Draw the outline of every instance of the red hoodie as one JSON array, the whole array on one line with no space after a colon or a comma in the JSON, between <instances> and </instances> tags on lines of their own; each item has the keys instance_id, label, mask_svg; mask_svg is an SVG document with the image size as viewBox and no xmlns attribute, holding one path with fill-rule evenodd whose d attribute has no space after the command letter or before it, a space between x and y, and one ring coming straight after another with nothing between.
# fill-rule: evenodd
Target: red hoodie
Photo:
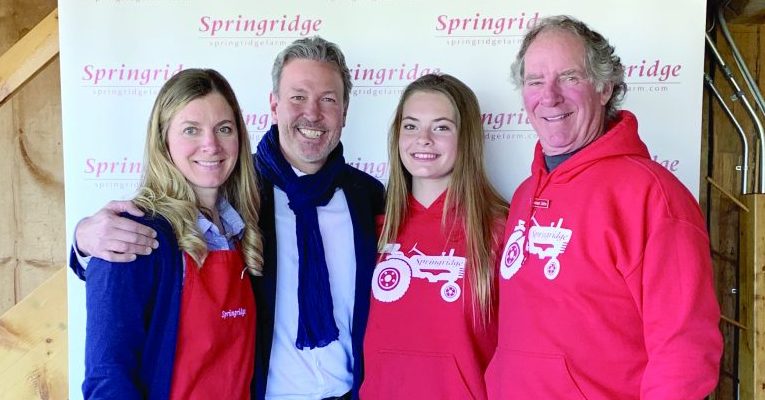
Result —
<instances>
[{"instance_id":1,"label":"red hoodie","mask_svg":"<svg viewBox=\"0 0 765 400\"><path fill-rule=\"evenodd\" d=\"M720 313L713 289L709 240L697 201L673 175L652 160L637 133L637 121L632 113L622 111L608 132L548 173L540 145L536 148L531 177L521 184L512 200L505 236L506 243L500 265L499 345L485 376L490 399L701 399L713 390L717 382L722 343L718 325Z\"/></svg>"},{"instance_id":2,"label":"red hoodie","mask_svg":"<svg viewBox=\"0 0 765 400\"><path fill-rule=\"evenodd\" d=\"M442 227L442 216L445 194L443 194L427 209L410 196L408 204L408 214L395 243L382 255L373 275L369 320L364 340L365 377L360 394L363 400L388 399L486 399L483 375L496 344L496 315L491 318L492 323L483 329L478 318L473 312L473 297L469 281L465 254L466 240L463 226L450 217Z\"/></svg>"}]
</instances>

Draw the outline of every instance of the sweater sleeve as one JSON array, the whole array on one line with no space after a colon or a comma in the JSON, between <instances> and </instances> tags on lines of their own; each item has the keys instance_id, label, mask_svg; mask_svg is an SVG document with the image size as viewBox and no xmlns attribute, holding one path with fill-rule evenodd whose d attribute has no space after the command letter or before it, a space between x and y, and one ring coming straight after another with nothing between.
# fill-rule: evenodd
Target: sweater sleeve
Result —
<instances>
[{"instance_id":1,"label":"sweater sleeve","mask_svg":"<svg viewBox=\"0 0 765 400\"><path fill-rule=\"evenodd\" d=\"M142 381L140 370L143 349L145 344L153 300L156 296L154 272L157 256L140 256L135 261L127 263L111 263L94 257L84 273L86 277L86 301L87 317L85 355L85 379L82 386L84 399L138 399L145 398L148 392L147 382Z\"/></svg>"},{"instance_id":2,"label":"sweater sleeve","mask_svg":"<svg viewBox=\"0 0 765 400\"><path fill-rule=\"evenodd\" d=\"M673 218L664 218L651 230L644 253L642 273L635 273L627 279L643 314L643 330L648 356L648 361L641 385L641 399L702 399L713 390L718 380L720 359L722 352L722 341L719 325L720 313L714 290L708 237L706 231L697 224Z\"/></svg>"},{"instance_id":3,"label":"sweater sleeve","mask_svg":"<svg viewBox=\"0 0 765 400\"><path fill-rule=\"evenodd\" d=\"M91 258L84 257L79 254L75 244L73 244L70 251L69 264L70 269L75 273L80 280L85 280L86 276L85 271L88 265L83 261L87 261L89 262Z\"/></svg>"}]
</instances>

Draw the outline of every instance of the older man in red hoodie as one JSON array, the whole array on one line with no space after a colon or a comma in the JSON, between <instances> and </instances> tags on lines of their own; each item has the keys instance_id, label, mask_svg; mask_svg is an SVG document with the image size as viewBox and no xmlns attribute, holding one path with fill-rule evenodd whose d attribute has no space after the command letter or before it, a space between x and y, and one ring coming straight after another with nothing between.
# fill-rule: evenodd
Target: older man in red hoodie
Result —
<instances>
[{"instance_id":1,"label":"older man in red hoodie","mask_svg":"<svg viewBox=\"0 0 765 400\"><path fill-rule=\"evenodd\" d=\"M485 376L490 399L701 399L716 386L722 343L718 323L720 314L713 288L708 236L701 211L695 199L673 175L650 159L648 150L638 136L636 116L616 107L626 91L623 66L606 38L571 17L560 16L543 19L527 33L512 69L522 92L525 108L538 137L531 177L523 182L512 198L500 267L499 346Z\"/></svg>"}]
</instances>

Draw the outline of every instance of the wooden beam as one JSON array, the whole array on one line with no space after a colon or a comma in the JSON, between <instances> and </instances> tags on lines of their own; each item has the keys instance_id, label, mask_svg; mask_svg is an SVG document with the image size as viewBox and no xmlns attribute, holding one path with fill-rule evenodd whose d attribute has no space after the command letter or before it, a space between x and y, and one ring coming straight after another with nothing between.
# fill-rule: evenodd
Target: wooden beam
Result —
<instances>
[{"instance_id":1,"label":"wooden beam","mask_svg":"<svg viewBox=\"0 0 765 400\"><path fill-rule=\"evenodd\" d=\"M10 399L64 399L68 397L67 346L67 327L66 268L61 269L23 300L0 317L0 387L2 391L0 397Z\"/></svg>"},{"instance_id":2,"label":"wooden beam","mask_svg":"<svg viewBox=\"0 0 765 400\"><path fill-rule=\"evenodd\" d=\"M712 187L719 191L722 195L732 202L744 211L749 212L746 206L738 200L736 196L726 190L711 177L707 176L706 180L712 185Z\"/></svg>"},{"instance_id":3,"label":"wooden beam","mask_svg":"<svg viewBox=\"0 0 765 400\"><path fill-rule=\"evenodd\" d=\"M765 400L765 195L761 194L743 195L743 202L751 212L741 212L740 271L740 323L750 328L741 331L739 366L740 392L742 399Z\"/></svg>"},{"instance_id":4,"label":"wooden beam","mask_svg":"<svg viewBox=\"0 0 765 400\"><path fill-rule=\"evenodd\" d=\"M729 23L752 24L761 24L765 23L765 0L732 0L729 5L728 8L733 11L733 17L729 19Z\"/></svg>"},{"instance_id":5,"label":"wooden beam","mask_svg":"<svg viewBox=\"0 0 765 400\"><path fill-rule=\"evenodd\" d=\"M14 45L0 56L0 106L18 89L56 56L59 52L58 11L55 9Z\"/></svg>"}]
</instances>

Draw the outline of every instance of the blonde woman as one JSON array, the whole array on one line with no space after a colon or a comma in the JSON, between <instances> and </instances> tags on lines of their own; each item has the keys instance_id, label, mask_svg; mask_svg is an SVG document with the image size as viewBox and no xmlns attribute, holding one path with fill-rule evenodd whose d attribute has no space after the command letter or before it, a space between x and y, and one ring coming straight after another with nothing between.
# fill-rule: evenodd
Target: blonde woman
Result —
<instances>
[{"instance_id":1,"label":"blonde woman","mask_svg":"<svg viewBox=\"0 0 765 400\"><path fill-rule=\"evenodd\" d=\"M365 378L360 395L365 399L486 399L483 374L496 346L496 306L495 268L507 211L506 203L489 183L484 167L482 131L479 106L475 95L464 83L449 75L430 74L417 79L406 88L398 104L389 137L390 177L387 189L387 203L379 245L381 256L373 274L371 307L365 341Z\"/></svg>"},{"instance_id":2,"label":"blonde woman","mask_svg":"<svg viewBox=\"0 0 765 400\"><path fill-rule=\"evenodd\" d=\"M160 90L151 114L146 141L144 175L134 203L146 214L143 218L130 217L156 230L159 248L147 256L139 256L134 261L117 265L94 257L85 272L87 315L85 380L82 387L84 398L140 398L161 399L214 398L224 393L227 398L248 399L253 367L255 328L255 304L249 276L259 275L262 263L262 240L258 227L259 200L247 132L236 97L227 81L215 70L189 69L174 75Z\"/></svg>"}]
</instances>

